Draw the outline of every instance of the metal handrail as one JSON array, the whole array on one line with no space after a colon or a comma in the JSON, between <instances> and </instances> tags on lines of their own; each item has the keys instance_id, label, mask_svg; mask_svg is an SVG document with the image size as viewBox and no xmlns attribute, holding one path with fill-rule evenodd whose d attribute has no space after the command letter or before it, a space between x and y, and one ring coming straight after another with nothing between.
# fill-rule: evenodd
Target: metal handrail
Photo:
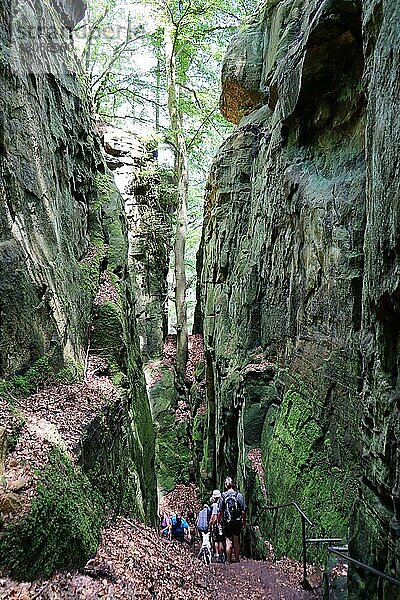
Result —
<instances>
[{"instance_id":1,"label":"metal handrail","mask_svg":"<svg viewBox=\"0 0 400 600\"><path fill-rule=\"evenodd\" d=\"M263 506L259 512L257 514L258 516L261 515L264 510L271 510L285 508L292 506L294 506L296 509L302 516L311 526L315 526L315 525L306 515L295 501L291 501L291 502L283 504L277 505L267 505Z\"/></svg>"},{"instance_id":2,"label":"metal handrail","mask_svg":"<svg viewBox=\"0 0 400 600\"><path fill-rule=\"evenodd\" d=\"M377 569L359 561L351 557L344 553L341 549L334 547L328 547L328 551L335 554L339 556L347 561L351 562L376 575L394 584L395 585L400 586L400 581L382 572Z\"/></svg>"},{"instance_id":3,"label":"metal handrail","mask_svg":"<svg viewBox=\"0 0 400 600\"><path fill-rule=\"evenodd\" d=\"M294 506L301 517L302 525L302 543L303 565L303 579L301 583L302 586L307 589L312 589L312 587L308 581L307 576L307 556L306 543L324 543L341 542L343 538L306 538L306 522L313 527L316 526L307 516L300 507L297 502L292 501L288 503L276 505L264 505L257 514L258 518L265 510L275 510ZM348 548L339 548L332 546L328 546L327 551L337 555L394 584L400 586L400 581L374 568L351 557L342 551ZM251 523L254 525L255 521Z\"/></svg>"},{"instance_id":4,"label":"metal handrail","mask_svg":"<svg viewBox=\"0 0 400 600\"><path fill-rule=\"evenodd\" d=\"M279 509L286 508L293 506L301 516L302 532L302 539L303 571L303 579L301 585L306 589L311 589L311 586L307 578L307 564L306 535L306 521L310 526L315 527L315 525L304 512L300 507L297 502L293 501L284 504L276 505L267 505L263 506L258 514L259 517L264 510L275 510Z\"/></svg>"}]
</instances>

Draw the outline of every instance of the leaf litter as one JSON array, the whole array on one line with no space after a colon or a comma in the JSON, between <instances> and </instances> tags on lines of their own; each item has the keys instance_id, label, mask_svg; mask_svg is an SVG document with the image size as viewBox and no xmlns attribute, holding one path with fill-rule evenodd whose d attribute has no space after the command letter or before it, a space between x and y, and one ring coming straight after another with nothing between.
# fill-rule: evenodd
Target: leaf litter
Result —
<instances>
[{"instance_id":1,"label":"leaf litter","mask_svg":"<svg viewBox=\"0 0 400 600\"><path fill-rule=\"evenodd\" d=\"M58 573L48 580L37 581L30 583L17 583L9 579L0 579L0 599L5 600L32 600L37 597L46 600L93 600L97 599L130 600L176 600L229 600L234 594L235 600L268 600L272 599L299 600L315 598L319 596L301 589L298 582L301 569L284 563L272 564L244 559L240 563L231 565L215 564L207 566L197 559L198 543L195 547L162 539L154 529L139 522L119 517L105 528L101 544L95 557L79 572Z\"/></svg>"},{"instance_id":2,"label":"leaf litter","mask_svg":"<svg viewBox=\"0 0 400 600\"><path fill-rule=\"evenodd\" d=\"M192 545L162 539L156 530L139 522L119 517L104 529L101 543L96 554L80 572L57 573L49 579L32 582L15 582L8 578L0 579L0 600L33 600L37 598L48 600L78 600L113 599L118 600L177 599L228 600L234 595L236 600L263 600L276 599L297 600L319 597L319 592L307 592L300 587L301 567L297 562L285 559L276 563L262 562L244 559L238 564L224 565L220 564L204 565L197 557L199 541ZM35 490L36 473L44 468L49 450L54 444L63 446L68 453L75 454L83 430L105 404L117 398L117 392L107 376L108 365L101 357L90 356L85 382L69 385L53 385L17 402L18 418L24 418L16 447L7 459L2 483L6 490L17 492L24 509L28 509ZM171 513L180 510L194 524L194 516L201 509L197 487L193 483L188 486L180 485L161 500L160 511ZM188 379L194 380L194 365L203 357L202 337L193 337L191 347L192 362L188 371ZM4 404L0 405L0 416L7 429L15 426L16 413ZM164 362L171 365L175 339L171 335L165 347ZM261 456L256 450L250 458L256 471L260 472ZM181 406L182 413L186 412L186 407Z\"/></svg>"}]
</instances>

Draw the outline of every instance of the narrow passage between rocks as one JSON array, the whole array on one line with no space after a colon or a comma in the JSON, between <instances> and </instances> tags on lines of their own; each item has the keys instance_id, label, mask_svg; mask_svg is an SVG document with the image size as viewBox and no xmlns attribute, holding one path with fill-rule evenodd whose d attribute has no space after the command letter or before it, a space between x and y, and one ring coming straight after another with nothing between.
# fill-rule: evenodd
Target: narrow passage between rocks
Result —
<instances>
[{"instance_id":1,"label":"narrow passage between rocks","mask_svg":"<svg viewBox=\"0 0 400 600\"><path fill-rule=\"evenodd\" d=\"M237 600L302 600L320 598L319 590L308 592L300 588L301 568L288 560L273 564L244 559L238 564L225 565L221 564L204 565L196 557L198 546L193 548L188 545L160 539L155 530L138 522L133 522L120 517L104 530L102 543L94 559L90 561L81 572L57 574L49 580L30 583L17 583L7 579L0 580L0 599L5 600L32 600L37 597L46 600L92 600L103 598L120 600L183 599L226 600L233 597Z\"/></svg>"}]
</instances>

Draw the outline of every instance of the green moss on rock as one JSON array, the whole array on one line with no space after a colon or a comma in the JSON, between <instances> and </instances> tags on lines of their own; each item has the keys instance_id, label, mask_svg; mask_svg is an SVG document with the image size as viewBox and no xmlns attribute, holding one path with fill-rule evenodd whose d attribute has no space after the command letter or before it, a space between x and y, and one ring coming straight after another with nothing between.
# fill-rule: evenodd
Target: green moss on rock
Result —
<instances>
[{"instance_id":1,"label":"green moss on rock","mask_svg":"<svg viewBox=\"0 0 400 600\"><path fill-rule=\"evenodd\" d=\"M54 448L49 455L49 462L42 475L30 511L20 519L5 527L0 536L0 554L4 559L4 563L11 576L19 580L31 580L41 577L48 577L57 570L78 567L94 555L101 538L101 532L103 524L104 508L102 499L79 468L75 466L67 455Z\"/></svg>"},{"instance_id":2,"label":"green moss on rock","mask_svg":"<svg viewBox=\"0 0 400 600\"><path fill-rule=\"evenodd\" d=\"M155 466L158 483L161 490L166 492L175 488L178 483L188 483L189 476L188 468L191 455L188 445L189 432L188 431L188 422L176 420L176 412L178 400L173 371L169 368L160 366L158 368L159 375L150 388L150 397L153 418L156 429L156 459Z\"/></svg>"},{"instance_id":3,"label":"green moss on rock","mask_svg":"<svg viewBox=\"0 0 400 600\"><path fill-rule=\"evenodd\" d=\"M113 373L116 373L122 369L121 357L124 352L124 342L123 321L120 307L116 304L107 300L103 305L98 306L93 320L93 329L91 339L91 346L96 353L100 353L108 362Z\"/></svg>"},{"instance_id":4,"label":"green moss on rock","mask_svg":"<svg viewBox=\"0 0 400 600\"><path fill-rule=\"evenodd\" d=\"M118 269L127 263L127 237L126 222L121 211L121 198L111 172L106 172L105 174L97 173L95 180L95 200L93 204L94 211L91 215L91 235L92 241L96 246L103 241L108 245L108 262L111 270ZM102 214L99 219L99 212Z\"/></svg>"},{"instance_id":5,"label":"green moss on rock","mask_svg":"<svg viewBox=\"0 0 400 600\"><path fill-rule=\"evenodd\" d=\"M321 412L322 408L319 402L300 386L293 386L286 394L279 412L275 414L277 422L271 434L268 423L264 426L263 443L263 453L264 467L267 474L267 486L272 504L278 504L297 501L305 512L317 525L317 532L323 535L347 538L348 521L355 494L356 481L350 467L334 465L330 440L322 426ZM294 508L279 512L274 520L266 524L266 528L278 556L284 553L294 556L299 556L301 552L301 520ZM322 558L322 554L310 548L310 554L314 559Z\"/></svg>"},{"instance_id":6,"label":"green moss on rock","mask_svg":"<svg viewBox=\"0 0 400 600\"><path fill-rule=\"evenodd\" d=\"M175 422L175 418L172 414L164 419L164 428L157 433L156 442L156 469L158 481L160 486L163 491L169 491L175 488L178 483L188 483L188 467L191 456L189 448L187 446L187 440L186 436L178 436Z\"/></svg>"}]
</instances>

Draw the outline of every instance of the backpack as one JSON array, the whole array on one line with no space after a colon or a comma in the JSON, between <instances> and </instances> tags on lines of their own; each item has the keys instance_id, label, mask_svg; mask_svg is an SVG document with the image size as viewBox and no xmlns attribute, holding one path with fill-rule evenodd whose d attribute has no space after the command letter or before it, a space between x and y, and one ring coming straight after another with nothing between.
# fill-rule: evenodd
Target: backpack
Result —
<instances>
[{"instance_id":1,"label":"backpack","mask_svg":"<svg viewBox=\"0 0 400 600\"><path fill-rule=\"evenodd\" d=\"M172 531L180 530L182 527L182 523L181 518L178 518L176 517L172 519L172 524L171 522L172 527Z\"/></svg>"},{"instance_id":2,"label":"backpack","mask_svg":"<svg viewBox=\"0 0 400 600\"><path fill-rule=\"evenodd\" d=\"M242 511L237 499L237 491L233 494L230 493L224 496L224 503L225 505L223 513L223 520L225 524L230 523L239 523L242 519Z\"/></svg>"},{"instance_id":3,"label":"backpack","mask_svg":"<svg viewBox=\"0 0 400 600\"><path fill-rule=\"evenodd\" d=\"M196 525L199 531L207 534L210 518L211 512L209 507L205 506L200 512L197 521Z\"/></svg>"}]
</instances>

